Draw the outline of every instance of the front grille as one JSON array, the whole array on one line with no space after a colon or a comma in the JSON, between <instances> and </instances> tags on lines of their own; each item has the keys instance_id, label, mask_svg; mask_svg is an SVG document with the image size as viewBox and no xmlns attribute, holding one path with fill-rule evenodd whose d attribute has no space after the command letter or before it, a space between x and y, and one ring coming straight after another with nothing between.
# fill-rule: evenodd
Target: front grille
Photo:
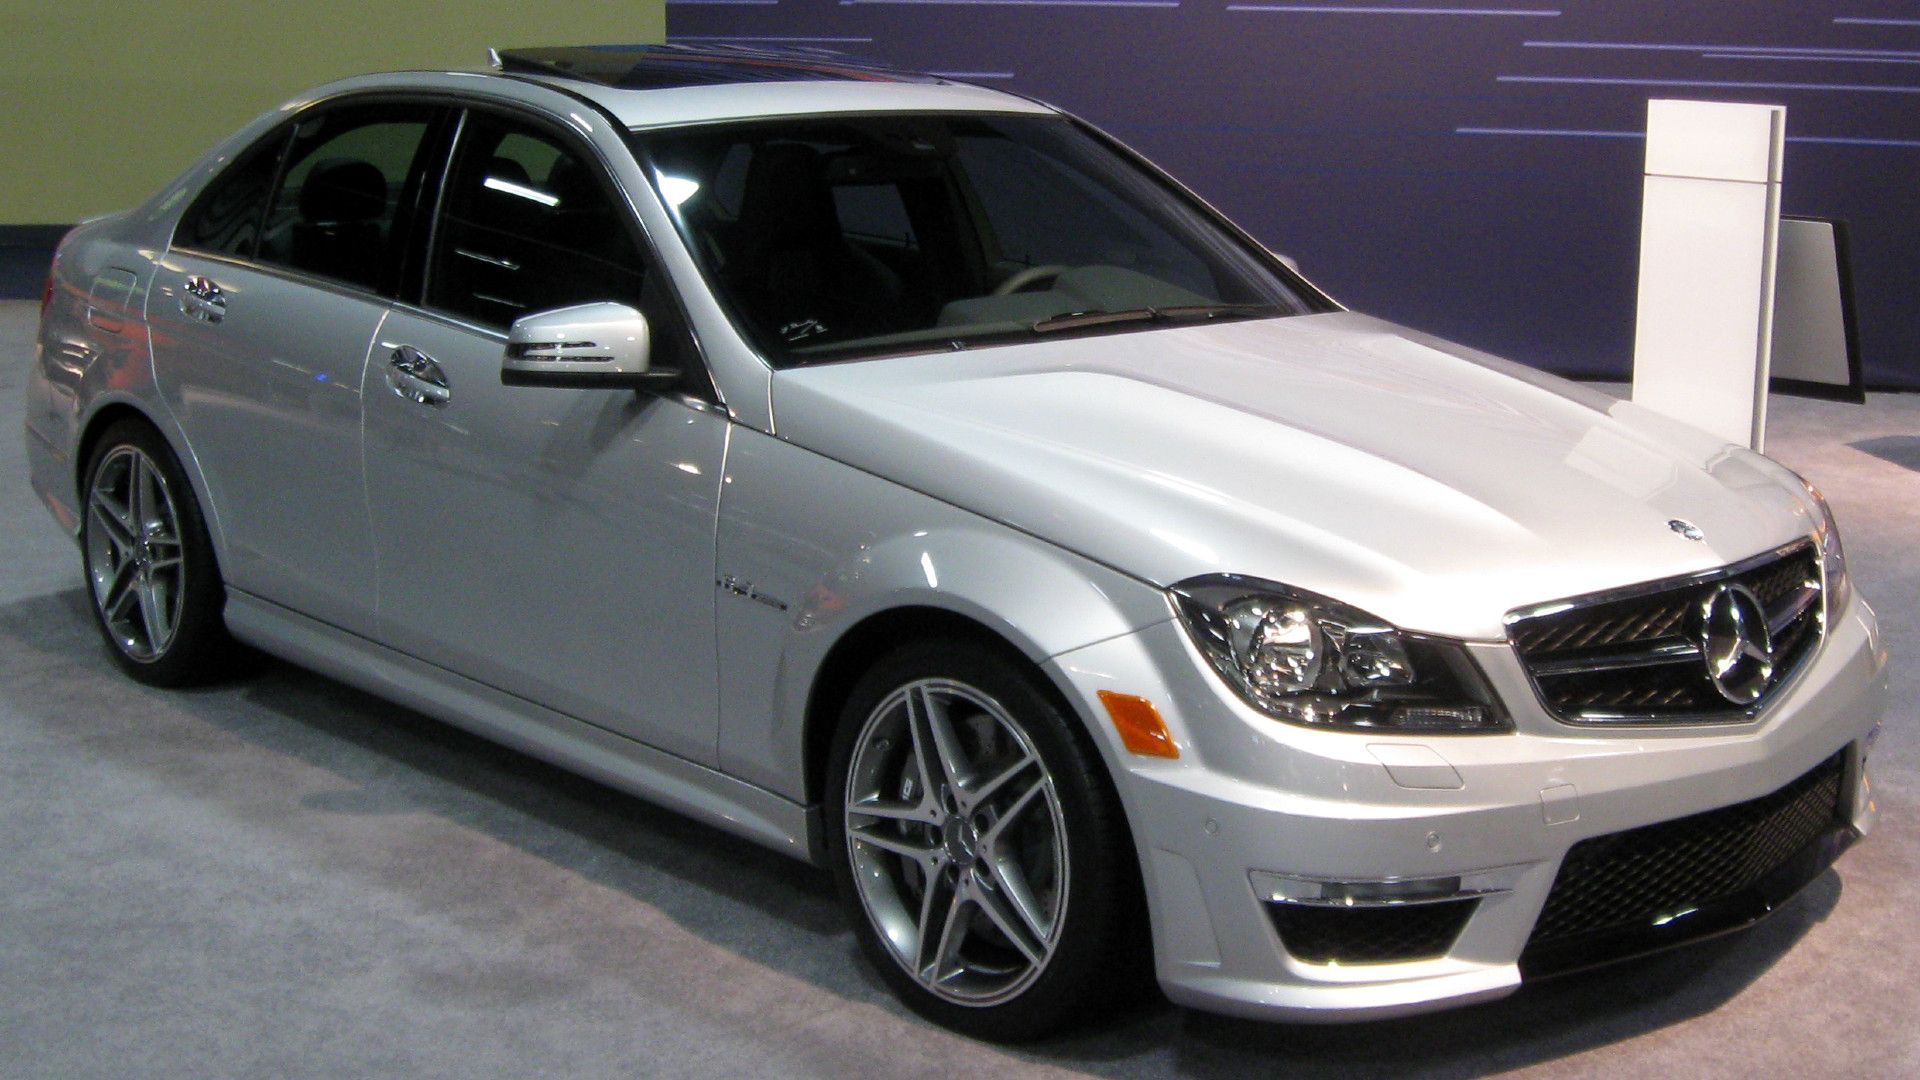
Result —
<instances>
[{"instance_id":1,"label":"front grille","mask_svg":"<svg viewBox=\"0 0 1920 1080\"><path fill-rule=\"evenodd\" d=\"M1478 903L1477 897L1457 900L1372 906L1315 905L1269 901L1268 914L1288 953L1308 963L1362 964L1400 962L1437 957L1446 954Z\"/></svg>"},{"instance_id":2,"label":"front grille","mask_svg":"<svg viewBox=\"0 0 1920 1080\"><path fill-rule=\"evenodd\" d=\"M1717 572L1535 606L1508 616L1508 634L1547 709L1557 718L1573 722L1670 722L1736 720L1751 716L1787 683L1818 645L1822 626L1820 565L1812 542L1801 543ZM1773 677L1759 700L1743 704L1730 701L1714 684L1702 651L1704 604L1724 584L1745 587L1764 607L1772 639Z\"/></svg>"},{"instance_id":3,"label":"front grille","mask_svg":"<svg viewBox=\"0 0 1920 1080\"><path fill-rule=\"evenodd\" d=\"M1584 840L1569 849L1521 960L1523 967L1546 951L1562 950L1582 937L1652 929L1743 893L1782 867L1840 822L1844 755L1836 755L1787 786L1759 799L1666 822Z\"/></svg>"}]
</instances>

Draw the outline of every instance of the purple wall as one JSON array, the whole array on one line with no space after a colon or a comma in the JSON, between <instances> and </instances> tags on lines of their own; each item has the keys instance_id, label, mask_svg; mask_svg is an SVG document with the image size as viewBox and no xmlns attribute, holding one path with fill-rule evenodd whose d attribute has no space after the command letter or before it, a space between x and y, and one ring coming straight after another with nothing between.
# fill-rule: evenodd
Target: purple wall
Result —
<instances>
[{"instance_id":1,"label":"purple wall","mask_svg":"<svg viewBox=\"0 0 1920 1080\"><path fill-rule=\"evenodd\" d=\"M1334 0L1301 4L1257 0L668 0L670 41L823 48L1029 94L1078 114L1115 133L1176 174L1350 305L1559 372L1625 375L1631 359L1645 99L1657 96L1785 104L1788 109L1785 212L1843 218L1851 228L1864 369L1869 385L1920 388L1920 2L1889 0Z\"/></svg>"}]
</instances>

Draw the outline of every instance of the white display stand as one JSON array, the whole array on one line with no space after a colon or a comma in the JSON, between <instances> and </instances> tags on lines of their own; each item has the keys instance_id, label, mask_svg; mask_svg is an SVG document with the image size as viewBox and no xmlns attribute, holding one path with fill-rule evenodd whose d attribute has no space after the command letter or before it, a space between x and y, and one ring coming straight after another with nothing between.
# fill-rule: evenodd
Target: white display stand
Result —
<instances>
[{"instance_id":1,"label":"white display stand","mask_svg":"<svg viewBox=\"0 0 1920 1080\"><path fill-rule=\"evenodd\" d=\"M1834 220L1783 215L1781 219L1769 385L1770 391L1859 403L1865 400L1854 315L1846 230Z\"/></svg>"},{"instance_id":2,"label":"white display stand","mask_svg":"<svg viewBox=\"0 0 1920 1080\"><path fill-rule=\"evenodd\" d=\"M1633 401L1757 450L1763 447L1778 243L1785 108L1778 106L1655 100L1649 102L1638 306L1632 392Z\"/></svg>"}]
</instances>

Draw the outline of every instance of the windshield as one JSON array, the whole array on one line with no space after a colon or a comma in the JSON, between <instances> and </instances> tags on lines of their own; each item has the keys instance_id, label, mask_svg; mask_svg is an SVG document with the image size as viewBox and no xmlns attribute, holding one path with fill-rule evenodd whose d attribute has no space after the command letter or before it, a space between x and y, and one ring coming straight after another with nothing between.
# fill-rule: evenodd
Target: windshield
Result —
<instances>
[{"instance_id":1,"label":"windshield","mask_svg":"<svg viewBox=\"0 0 1920 1080\"><path fill-rule=\"evenodd\" d=\"M1287 315L1313 310L1283 282L1270 261L1154 177L1063 117L886 115L794 118L634 133L630 138L710 284L741 328L776 366L879 355L954 349L1024 337L1126 332L1174 322Z\"/></svg>"}]
</instances>

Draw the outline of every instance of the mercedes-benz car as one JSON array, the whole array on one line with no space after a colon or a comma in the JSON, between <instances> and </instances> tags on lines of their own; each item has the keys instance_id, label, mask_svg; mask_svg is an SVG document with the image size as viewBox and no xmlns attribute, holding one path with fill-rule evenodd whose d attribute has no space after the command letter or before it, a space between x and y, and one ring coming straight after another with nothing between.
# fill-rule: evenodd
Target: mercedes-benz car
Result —
<instances>
[{"instance_id":1,"label":"mercedes-benz car","mask_svg":"<svg viewBox=\"0 0 1920 1080\"><path fill-rule=\"evenodd\" d=\"M1876 816L1866 765L1885 699L1885 654L1820 493L1774 461L1607 395L1344 308L1169 177L1087 123L1017 95L809 55L625 46L509 51L491 71L372 74L322 86L249 123L140 207L79 225L56 253L28 392L27 441L37 494L77 542L93 612L112 657L134 679L172 686L230 674L249 648L304 665L828 869L870 963L911 1007L955 1029L1000 1040L1039 1036L1153 977L1175 1003L1288 1021L1371 1019L1496 998L1533 979L1747 925L1822 873Z\"/></svg>"}]
</instances>

